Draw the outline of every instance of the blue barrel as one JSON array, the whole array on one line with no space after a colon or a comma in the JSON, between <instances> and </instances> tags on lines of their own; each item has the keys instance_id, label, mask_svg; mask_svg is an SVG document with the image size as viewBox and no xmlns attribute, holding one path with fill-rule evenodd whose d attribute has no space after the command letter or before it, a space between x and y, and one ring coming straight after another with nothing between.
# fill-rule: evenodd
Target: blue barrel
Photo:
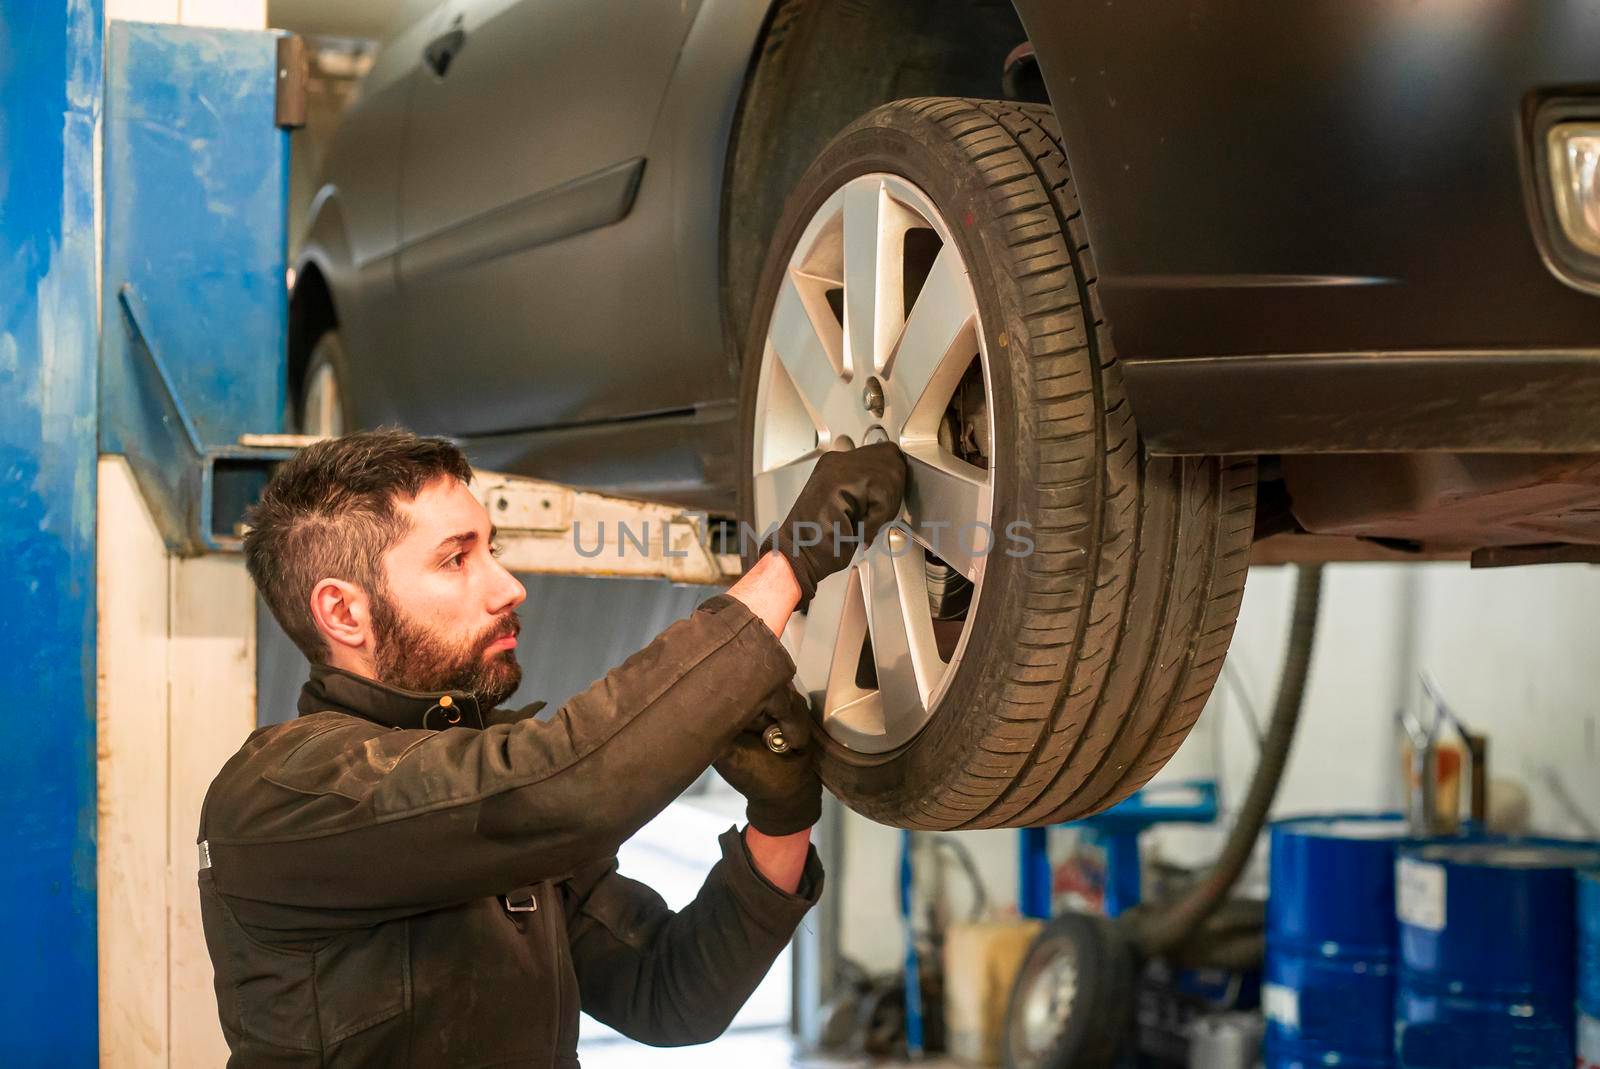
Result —
<instances>
[{"instance_id":1,"label":"blue barrel","mask_svg":"<svg viewBox=\"0 0 1600 1069\"><path fill-rule=\"evenodd\" d=\"M1575 1064L1576 867L1595 864L1600 854L1593 845L1542 841L1483 841L1402 847L1397 865L1396 905L1400 953L1395 1030L1397 1064L1408 1069L1453 1069L1460 1066L1494 1066L1500 1069L1542 1069Z\"/></svg>"},{"instance_id":2,"label":"blue barrel","mask_svg":"<svg viewBox=\"0 0 1600 1069\"><path fill-rule=\"evenodd\" d=\"M1577 1036L1579 1065L1600 1069L1600 868L1580 873L1578 885L1579 947L1578 970L1578 1023Z\"/></svg>"},{"instance_id":3,"label":"blue barrel","mask_svg":"<svg viewBox=\"0 0 1600 1069\"><path fill-rule=\"evenodd\" d=\"M1579 916L1579 949L1578 1002L1580 1010L1594 1018L1600 1018L1600 869L1592 869L1580 874L1578 886Z\"/></svg>"},{"instance_id":4,"label":"blue barrel","mask_svg":"<svg viewBox=\"0 0 1600 1069\"><path fill-rule=\"evenodd\" d=\"M1394 877L1397 845L1412 842L1405 821L1396 814L1306 817L1274 823L1270 836L1270 877L1262 1001L1267 1020L1266 1056L1269 1069L1335 1065L1377 1069L1392 1066L1394 978L1396 952Z\"/></svg>"}]
</instances>

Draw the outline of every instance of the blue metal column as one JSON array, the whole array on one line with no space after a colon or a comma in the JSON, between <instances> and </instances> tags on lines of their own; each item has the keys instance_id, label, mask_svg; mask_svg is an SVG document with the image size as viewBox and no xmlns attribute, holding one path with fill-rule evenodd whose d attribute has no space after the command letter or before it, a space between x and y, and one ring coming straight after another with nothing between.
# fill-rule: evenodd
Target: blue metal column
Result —
<instances>
[{"instance_id":1,"label":"blue metal column","mask_svg":"<svg viewBox=\"0 0 1600 1069\"><path fill-rule=\"evenodd\" d=\"M1105 852L1107 877L1103 907L1106 917L1117 917L1140 902L1142 894L1142 877L1138 830L1122 828L1110 829L1097 829L1091 827L1084 830L1093 837Z\"/></svg>"},{"instance_id":2,"label":"blue metal column","mask_svg":"<svg viewBox=\"0 0 1600 1069\"><path fill-rule=\"evenodd\" d=\"M902 830L900 838L899 881L899 899L905 946L903 969L907 1054L912 1060L920 1059L924 1053L924 1011L921 988L920 955L917 944L914 913L914 844L913 831Z\"/></svg>"},{"instance_id":3,"label":"blue metal column","mask_svg":"<svg viewBox=\"0 0 1600 1069\"><path fill-rule=\"evenodd\" d=\"M1048 920L1052 914L1053 896L1052 875L1048 850L1049 842L1048 827L1028 827L1019 831L1019 912L1025 917Z\"/></svg>"},{"instance_id":4,"label":"blue metal column","mask_svg":"<svg viewBox=\"0 0 1600 1069\"><path fill-rule=\"evenodd\" d=\"M0 761L0 957L6 973L0 1011L0 1063L11 1068L93 1066L97 1059L95 652L95 550L97 329L94 144L102 97L102 4L97 0L0 5L0 325L0 690L6 714Z\"/></svg>"}]
</instances>

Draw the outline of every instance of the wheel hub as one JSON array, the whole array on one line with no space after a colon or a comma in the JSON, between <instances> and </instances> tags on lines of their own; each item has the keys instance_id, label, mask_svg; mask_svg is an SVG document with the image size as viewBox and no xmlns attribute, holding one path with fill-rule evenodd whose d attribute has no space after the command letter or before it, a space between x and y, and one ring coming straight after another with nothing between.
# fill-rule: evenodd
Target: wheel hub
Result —
<instances>
[{"instance_id":1,"label":"wheel hub","mask_svg":"<svg viewBox=\"0 0 1600 1069\"><path fill-rule=\"evenodd\" d=\"M876 377L868 378L868 380L863 392L863 405L870 414L875 417L880 417L884 414L885 398L882 385Z\"/></svg>"},{"instance_id":2,"label":"wheel hub","mask_svg":"<svg viewBox=\"0 0 1600 1069\"><path fill-rule=\"evenodd\" d=\"M1024 1055L1036 1060L1054 1046L1065 1029L1077 998L1078 980L1078 964L1075 955L1069 947L1062 947L1051 961L1035 978L1022 996L1020 1036Z\"/></svg>"}]
</instances>

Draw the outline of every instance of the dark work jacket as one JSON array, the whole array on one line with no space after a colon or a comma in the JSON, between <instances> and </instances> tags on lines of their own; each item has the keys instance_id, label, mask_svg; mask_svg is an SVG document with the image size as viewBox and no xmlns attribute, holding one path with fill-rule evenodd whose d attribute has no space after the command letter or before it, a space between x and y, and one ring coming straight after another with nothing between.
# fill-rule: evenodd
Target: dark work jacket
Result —
<instances>
[{"instance_id":1,"label":"dark work jacket","mask_svg":"<svg viewBox=\"0 0 1600 1069\"><path fill-rule=\"evenodd\" d=\"M532 717L537 708L481 712L468 696L406 693L334 669L317 668L302 694L298 720L256 731L211 784L201 817L199 881L204 927L231 1067L573 1067L580 1007L625 1034L656 1046L704 1042L719 1034L763 977L820 891L821 868L812 850L798 896L779 892L755 870L736 830L721 837L722 855L692 904L675 914L648 888L617 874L617 847L693 782L747 724L765 696L792 676L793 663L767 627L736 600L718 595L543 721Z\"/></svg>"}]
</instances>

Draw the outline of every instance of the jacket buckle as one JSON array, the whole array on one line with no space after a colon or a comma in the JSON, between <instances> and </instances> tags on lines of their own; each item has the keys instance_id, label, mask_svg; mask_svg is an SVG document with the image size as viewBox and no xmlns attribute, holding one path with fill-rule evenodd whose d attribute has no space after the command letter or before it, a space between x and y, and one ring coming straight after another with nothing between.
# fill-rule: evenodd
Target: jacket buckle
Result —
<instances>
[{"instance_id":1,"label":"jacket buckle","mask_svg":"<svg viewBox=\"0 0 1600 1069\"><path fill-rule=\"evenodd\" d=\"M536 888L532 886L526 886L498 896L504 907L508 913L529 913L536 912L538 907L537 900L535 893Z\"/></svg>"}]
</instances>

